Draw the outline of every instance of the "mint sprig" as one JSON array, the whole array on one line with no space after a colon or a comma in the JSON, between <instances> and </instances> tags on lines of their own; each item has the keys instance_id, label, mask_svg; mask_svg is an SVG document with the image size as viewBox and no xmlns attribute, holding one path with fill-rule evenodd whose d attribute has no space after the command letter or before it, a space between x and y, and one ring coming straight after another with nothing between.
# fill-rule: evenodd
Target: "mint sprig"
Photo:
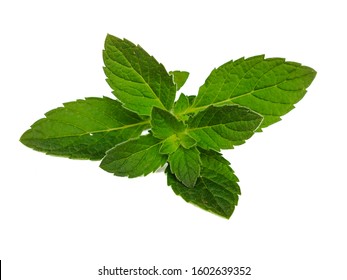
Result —
<instances>
[{"instance_id":1,"label":"mint sprig","mask_svg":"<svg viewBox=\"0 0 347 280\"><path fill-rule=\"evenodd\" d=\"M105 65L104 70L109 84L116 99L92 97L67 103L62 107L49 111L44 118L37 121L19 139L24 145L47 154L77 159L101 160L100 168L119 176L126 176L130 178L146 175L157 170L166 164L167 183L177 195L201 208L227 218L231 216L237 204L240 191L238 180L228 162L219 151L229 149L242 144L255 133L280 120L282 116L292 110L297 102L304 96L316 73L312 68L280 58L266 58L262 55L228 62L213 71L199 90L197 95L186 95L182 93L177 99L176 94L185 83L189 75L186 71L168 71L142 48L125 39L121 39L107 34L103 56Z\"/></svg>"}]
</instances>

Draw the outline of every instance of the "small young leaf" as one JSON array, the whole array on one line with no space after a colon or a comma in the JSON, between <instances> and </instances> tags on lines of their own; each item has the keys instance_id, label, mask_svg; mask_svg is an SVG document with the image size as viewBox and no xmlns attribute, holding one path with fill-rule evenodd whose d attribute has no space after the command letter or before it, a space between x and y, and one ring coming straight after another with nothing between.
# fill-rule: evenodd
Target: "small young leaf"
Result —
<instances>
[{"instance_id":1,"label":"small young leaf","mask_svg":"<svg viewBox=\"0 0 347 280\"><path fill-rule=\"evenodd\" d=\"M107 81L112 89L115 96L123 103L125 107L141 115L150 115L151 111L154 106L164 109L171 110L175 99L176 87L171 76L167 72L162 64L158 63L155 59L139 46L135 45L126 39L122 40L111 35L107 35L105 43L105 49L103 53L105 66L104 70L107 77Z\"/></svg>"},{"instance_id":2,"label":"small young leaf","mask_svg":"<svg viewBox=\"0 0 347 280\"><path fill-rule=\"evenodd\" d=\"M192 115L195 113L190 113L189 115L189 111L188 111L192 104L196 96L187 96L182 93L181 94L178 100L175 102L173 110L174 113L178 119L185 121L189 119L190 115Z\"/></svg>"},{"instance_id":3,"label":"small young leaf","mask_svg":"<svg viewBox=\"0 0 347 280\"><path fill-rule=\"evenodd\" d=\"M185 149L181 145L177 150L169 155L168 161L170 165L171 173L175 174L176 178L186 186L190 188L194 187L197 179L200 174L200 164L201 164L199 152L197 148L195 147L189 149Z\"/></svg>"},{"instance_id":4,"label":"small young leaf","mask_svg":"<svg viewBox=\"0 0 347 280\"><path fill-rule=\"evenodd\" d=\"M102 98L92 98L66 103L61 107L50 111L45 114L46 118L41 119L33 124L30 129L21 136L20 140L24 145L47 154L67 157L77 159L85 159L98 160L102 158L108 150L117 144L134 137L138 137L144 129L148 128L149 122L142 119L137 115L123 108L120 102L106 97Z\"/></svg>"},{"instance_id":5,"label":"small young leaf","mask_svg":"<svg viewBox=\"0 0 347 280\"><path fill-rule=\"evenodd\" d=\"M154 107L152 110L151 118L151 122L152 130L154 136L161 139L165 139L169 137L174 134L184 131L186 127L184 123L180 121L178 121L176 117L167 111Z\"/></svg>"},{"instance_id":6,"label":"small young leaf","mask_svg":"<svg viewBox=\"0 0 347 280\"><path fill-rule=\"evenodd\" d=\"M178 135L180 142L180 143L184 148L188 149L194 146L196 146L197 143L196 140L185 133L181 134Z\"/></svg>"},{"instance_id":7,"label":"small young leaf","mask_svg":"<svg viewBox=\"0 0 347 280\"><path fill-rule=\"evenodd\" d=\"M177 149L180 145L180 139L176 136L178 135L173 135L168 138L164 140L160 148L159 152L162 154L170 154L176 151Z\"/></svg>"},{"instance_id":8,"label":"small young leaf","mask_svg":"<svg viewBox=\"0 0 347 280\"><path fill-rule=\"evenodd\" d=\"M199 111L211 105L238 104L247 107L265 117L260 129L268 126L280 120L282 115L287 113L294 108L294 104L298 102L306 93L306 89L311 83L315 77L316 73L313 69L295 62L288 62L281 58L271 58L265 59L263 55L252 57L246 59L242 58L238 60L229 62L212 71L205 83L200 89L198 94L190 111Z\"/></svg>"},{"instance_id":9,"label":"small young leaf","mask_svg":"<svg viewBox=\"0 0 347 280\"><path fill-rule=\"evenodd\" d=\"M197 144L204 149L212 149L218 151L221 149L229 149L236 145L239 145L243 143L252 136L260 124L263 118L258 114L252 111L247 108L236 105L227 105L222 107L217 107L211 106L189 119L188 124L188 134L197 141Z\"/></svg>"},{"instance_id":10,"label":"small young leaf","mask_svg":"<svg viewBox=\"0 0 347 280\"><path fill-rule=\"evenodd\" d=\"M185 71L172 71L168 73L171 74L173 76L174 82L176 85L176 90L178 91L185 83L189 76L189 73Z\"/></svg>"},{"instance_id":11,"label":"small young leaf","mask_svg":"<svg viewBox=\"0 0 347 280\"><path fill-rule=\"evenodd\" d=\"M180 196L186 201L196 205L203 209L214 213L226 218L230 218L238 201L238 196L240 193L239 185L237 184L238 180L230 166L228 161L223 158L220 154L213 151L208 151L200 150L200 154L202 165L201 173L194 187L195 188L188 188L180 182L174 174L170 171L169 167L166 169L168 185L172 188L175 193Z\"/></svg>"},{"instance_id":12,"label":"small young leaf","mask_svg":"<svg viewBox=\"0 0 347 280\"><path fill-rule=\"evenodd\" d=\"M189 100L188 96L187 96L182 93L181 92L179 99L175 102L174 106L174 110L173 111L175 115L177 115L184 114L187 109L189 108L190 104L189 105Z\"/></svg>"},{"instance_id":13,"label":"small young leaf","mask_svg":"<svg viewBox=\"0 0 347 280\"><path fill-rule=\"evenodd\" d=\"M178 133L180 134L175 134L164 140L164 141L160 149L160 153L165 154L170 154L176 151L177 149L180 145L186 149L189 149L195 146L196 146L197 142L192 138L188 135L184 133Z\"/></svg>"},{"instance_id":14,"label":"small young leaf","mask_svg":"<svg viewBox=\"0 0 347 280\"><path fill-rule=\"evenodd\" d=\"M150 134L144 136L140 136L139 138L127 141L116 146L107 152L100 165L100 167L106 171L118 176L127 176L130 178L146 175L157 170L159 168L164 165L167 160L167 156L159 153L159 149L162 142Z\"/></svg>"}]
</instances>

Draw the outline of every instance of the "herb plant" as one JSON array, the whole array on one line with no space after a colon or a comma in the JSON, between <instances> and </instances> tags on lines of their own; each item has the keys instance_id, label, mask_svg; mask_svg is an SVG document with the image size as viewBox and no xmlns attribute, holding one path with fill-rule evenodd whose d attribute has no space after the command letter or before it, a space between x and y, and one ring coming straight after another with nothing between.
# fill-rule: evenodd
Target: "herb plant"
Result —
<instances>
[{"instance_id":1,"label":"herb plant","mask_svg":"<svg viewBox=\"0 0 347 280\"><path fill-rule=\"evenodd\" d=\"M223 149L230 149L243 143L255 133L270 125L279 121L281 116L292 110L295 104L304 96L316 73L313 69L294 62L289 62L282 58L266 58L262 55L230 61L214 70L200 88L196 96L181 93L176 101L176 94L187 80L189 73L182 71L169 72L142 48L127 40L107 35L103 54L105 75L116 99L105 97L91 97L67 103L62 107L47 112L44 118L37 121L19 139L24 145L47 154L77 159L101 160L100 168L118 176L137 177L154 172L167 163L166 172L167 182L174 192L186 201L219 215L228 218L232 215L240 194L238 180L228 162L219 151Z\"/></svg>"}]
</instances>

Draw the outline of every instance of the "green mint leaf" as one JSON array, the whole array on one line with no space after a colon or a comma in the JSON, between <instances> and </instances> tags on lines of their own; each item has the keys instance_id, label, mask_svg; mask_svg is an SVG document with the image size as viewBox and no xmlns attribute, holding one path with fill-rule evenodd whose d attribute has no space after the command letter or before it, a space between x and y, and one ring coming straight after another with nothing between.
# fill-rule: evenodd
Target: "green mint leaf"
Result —
<instances>
[{"instance_id":1,"label":"green mint leaf","mask_svg":"<svg viewBox=\"0 0 347 280\"><path fill-rule=\"evenodd\" d=\"M195 97L196 96L187 96L182 93L181 94L178 100L175 102L173 110L174 114L181 119L186 120L189 118L189 115L184 115L187 114L187 111L191 106Z\"/></svg>"},{"instance_id":2,"label":"green mint leaf","mask_svg":"<svg viewBox=\"0 0 347 280\"><path fill-rule=\"evenodd\" d=\"M192 113L189 114L189 111L188 111L192 104L195 98L195 96L187 96L182 93L179 98L175 103L174 105L173 112L179 120L181 120L185 121L189 119L190 115L194 114Z\"/></svg>"},{"instance_id":3,"label":"green mint leaf","mask_svg":"<svg viewBox=\"0 0 347 280\"><path fill-rule=\"evenodd\" d=\"M265 117L260 129L272 124L280 120L280 117L293 109L295 104L305 95L306 89L311 83L315 77L316 73L312 68L293 62L288 62L281 58L271 58L265 59L264 56L257 56L246 59L242 58L238 60L229 62L212 71L205 83L200 89L193 105L190 111L199 111L211 105L238 104L247 107Z\"/></svg>"},{"instance_id":4,"label":"green mint leaf","mask_svg":"<svg viewBox=\"0 0 347 280\"><path fill-rule=\"evenodd\" d=\"M180 145L185 148L189 149L197 145L197 141L185 133L178 133L180 134L175 134L164 140L160 149L159 152L163 154L170 154L176 151L177 149Z\"/></svg>"},{"instance_id":5,"label":"green mint leaf","mask_svg":"<svg viewBox=\"0 0 347 280\"><path fill-rule=\"evenodd\" d=\"M181 93L178 100L175 102L173 111L175 115L177 115L184 114L189 107L190 106L189 101L189 100L188 96L187 96L182 93Z\"/></svg>"},{"instance_id":6,"label":"green mint leaf","mask_svg":"<svg viewBox=\"0 0 347 280\"><path fill-rule=\"evenodd\" d=\"M212 181L220 185L221 186L228 185L231 192L234 194L240 195L241 193L240 189L237 183L239 181L230 166L230 162L225 159L220 153L210 150L206 150L200 149L200 152L202 164L203 167L201 172L201 176L207 178ZM235 195L233 202L237 203L237 198Z\"/></svg>"},{"instance_id":7,"label":"green mint leaf","mask_svg":"<svg viewBox=\"0 0 347 280\"><path fill-rule=\"evenodd\" d=\"M142 115L150 115L151 111L154 106L164 109L171 110L175 99L176 87L171 76L167 72L162 64L158 63L155 59L139 46L135 45L126 39L122 40L109 34L105 42L105 49L103 53L104 61L105 65L104 70L107 77L107 81L112 89L114 94L124 105L128 109Z\"/></svg>"},{"instance_id":8,"label":"green mint leaf","mask_svg":"<svg viewBox=\"0 0 347 280\"><path fill-rule=\"evenodd\" d=\"M203 209L229 219L233 212L238 202L238 196L240 193L239 185L237 184L238 180L230 166L228 161L223 158L221 154L213 151L208 151L200 150L200 156L202 164L201 173L194 187L195 188L188 188L179 181L175 175L171 172L169 167L166 169L167 177L167 182L176 194L182 197L185 201L193 204Z\"/></svg>"},{"instance_id":9,"label":"green mint leaf","mask_svg":"<svg viewBox=\"0 0 347 280\"><path fill-rule=\"evenodd\" d=\"M168 73L171 74L173 76L174 82L176 85L176 90L178 91L185 83L189 76L189 73L185 71L172 71Z\"/></svg>"},{"instance_id":10,"label":"green mint leaf","mask_svg":"<svg viewBox=\"0 0 347 280\"><path fill-rule=\"evenodd\" d=\"M137 177L143 175L147 175L152 172L155 172L159 168L164 165L167 160L167 156L159 153L162 140L158 139L149 134L148 135L142 136L117 145L107 152L100 165L100 167L106 171L118 176L127 176L130 178Z\"/></svg>"},{"instance_id":11,"label":"green mint leaf","mask_svg":"<svg viewBox=\"0 0 347 280\"><path fill-rule=\"evenodd\" d=\"M164 140L160 148L159 152L162 154L170 154L176 151L177 149L180 145L180 139L176 136L178 135L173 135L168 138Z\"/></svg>"},{"instance_id":12,"label":"green mint leaf","mask_svg":"<svg viewBox=\"0 0 347 280\"><path fill-rule=\"evenodd\" d=\"M188 149L192 147L197 145L197 143L195 139L191 137L187 134L185 133L181 133L183 134L179 134L179 137L180 143L184 148Z\"/></svg>"},{"instance_id":13,"label":"green mint leaf","mask_svg":"<svg viewBox=\"0 0 347 280\"><path fill-rule=\"evenodd\" d=\"M171 135L179 133L185 130L186 126L183 122L177 120L177 118L173 115L167 111L155 107L152 109L151 120L151 125L152 127L151 132L152 130L154 136L161 139L165 139L171 136Z\"/></svg>"},{"instance_id":14,"label":"green mint leaf","mask_svg":"<svg viewBox=\"0 0 347 280\"><path fill-rule=\"evenodd\" d=\"M91 98L65 103L64 106L50 111L45 114L46 118L41 119L36 122L21 136L20 141L25 145L38 151L44 152L51 155L62 156L77 159L85 159L98 160L104 157L106 151L119 143L140 135L143 130L148 128L149 123L134 113L129 111L122 107L121 103L106 97L102 98Z\"/></svg>"},{"instance_id":15,"label":"green mint leaf","mask_svg":"<svg viewBox=\"0 0 347 280\"><path fill-rule=\"evenodd\" d=\"M170 167L171 172L175 175L178 180L183 183L186 187L193 188L195 185L197 179L200 174L200 163L201 165L200 157L200 153L196 147L188 149L183 148L185 147L180 146L177 150L169 155L168 160Z\"/></svg>"},{"instance_id":16,"label":"green mint leaf","mask_svg":"<svg viewBox=\"0 0 347 280\"><path fill-rule=\"evenodd\" d=\"M252 136L261 123L263 118L258 114L252 111L247 108L236 105L225 105L227 106L219 107L211 106L192 117L188 122L188 134L197 141L197 144L204 149L212 149L218 151L221 149L229 149L236 145L239 145L243 143Z\"/></svg>"}]
</instances>

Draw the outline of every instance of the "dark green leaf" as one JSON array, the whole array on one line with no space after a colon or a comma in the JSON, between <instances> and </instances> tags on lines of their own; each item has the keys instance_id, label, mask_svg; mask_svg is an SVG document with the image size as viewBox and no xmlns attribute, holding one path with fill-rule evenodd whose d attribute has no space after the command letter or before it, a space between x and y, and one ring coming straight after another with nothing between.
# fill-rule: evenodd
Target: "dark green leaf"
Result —
<instances>
[{"instance_id":1,"label":"dark green leaf","mask_svg":"<svg viewBox=\"0 0 347 280\"><path fill-rule=\"evenodd\" d=\"M196 147L188 149L183 148L185 147L180 146L177 150L169 155L168 161L170 165L171 172L175 175L178 180L183 183L186 187L193 188L195 185L197 179L200 174L200 163L201 165L200 157L200 153Z\"/></svg>"},{"instance_id":2,"label":"dark green leaf","mask_svg":"<svg viewBox=\"0 0 347 280\"><path fill-rule=\"evenodd\" d=\"M160 154L159 151L162 141L149 134L144 136L140 136L139 138L127 141L116 146L107 152L100 165L100 167L106 171L118 176L138 177L139 176L148 174L155 171L159 168L164 165L167 159L167 156Z\"/></svg>"},{"instance_id":3,"label":"dark green leaf","mask_svg":"<svg viewBox=\"0 0 347 280\"><path fill-rule=\"evenodd\" d=\"M171 172L169 168L166 169L168 180L168 185L172 187L173 191L180 196L186 201L196 205L203 209L217 214L226 218L230 218L238 202L238 196L240 193L239 185L237 184L238 180L230 166L228 161L223 158L220 154L213 151L208 151L200 150L200 156L202 164L201 174L193 188L188 188L179 181L175 175Z\"/></svg>"},{"instance_id":4,"label":"dark green leaf","mask_svg":"<svg viewBox=\"0 0 347 280\"><path fill-rule=\"evenodd\" d=\"M115 96L123 103L125 107L141 115L150 115L151 111L154 106L164 109L171 110L175 99L176 87L171 76L167 72L162 64L158 63L155 59L139 46L135 45L126 39L122 40L109 34L105 42L105 49L103 53L105 66L104 70L107 77L107 81L112 89Z\"/></svg>"},{"instance_id":5,"label":"dark green leaf","mask_svg":"<svg viewBox=\"0 0 347 280\"><path fill-rule=\"evenodd\" d=\"M20 140L23 144L38 151L44 152L48 154L67 157L77 159L85 159L98 160L102 158L108 150L117 144L134 137L138 137L144 129L148 128L149 122L143 120L137 115L123 108L120 102L111 99L106 97L102 98L96 98L92 97L67 103L62 107L52 110L45 114L46 118L41 119L33 124L30 129L23 134Z\"/></svg>"}]
</instances>

